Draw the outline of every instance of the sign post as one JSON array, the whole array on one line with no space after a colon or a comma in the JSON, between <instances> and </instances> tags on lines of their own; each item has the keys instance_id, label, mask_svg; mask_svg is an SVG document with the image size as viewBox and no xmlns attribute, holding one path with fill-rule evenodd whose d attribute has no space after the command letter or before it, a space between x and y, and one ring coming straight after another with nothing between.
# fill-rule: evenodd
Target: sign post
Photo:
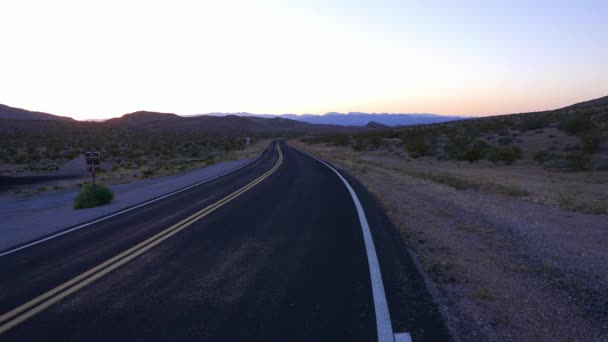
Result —
<instances>
[{"instance_id":1,"label":"sign post","mask_svg":"<svg viewBox=\"0 0 608 342\"><path fill-rule=\"evenodd\" d=\"M95 192L95 173L96 165L100 165L100 152L96 151L86 151L85 154L86 163L91 169L92 179L93 189Z\"/></svg>"}]
</instances>

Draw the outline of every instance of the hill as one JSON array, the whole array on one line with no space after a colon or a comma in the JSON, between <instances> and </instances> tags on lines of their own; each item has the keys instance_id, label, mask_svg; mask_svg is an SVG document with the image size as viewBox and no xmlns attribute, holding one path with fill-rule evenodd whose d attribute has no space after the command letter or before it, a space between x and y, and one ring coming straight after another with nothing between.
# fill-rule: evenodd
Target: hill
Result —
<instances>
[{"instance_id":1,"label":"hill","mask_svg":"<svg viewBox=\"0 0 608 342\"><path fill-rule=\"evenodd\" d=\"M354 112L344 113L330 112L322 115L306 114L283 114L279 115L265 114L239 113L214 113L202 114L209 116L222 116L235 115L249 117L253 117L272 118L276 117L310 123L313 124L346 126L365 126L371 121L387 126L405 126L421 124L428 124L446 122L468 118L463 116L446 116L434 114L418 114L414 113L404 114L397 113L393 114L387 113L372 113Z\"/></svg>"},{"instance_id":2,"label":"hill","mask_svg":"<svg viewBox=\"0 0 608 342\"><path fill-rule=\"evenodd\" d=\"M365 126L369 128L384 129L390 128L389 127L389 126L379 123L375 121L369 121Z\"/></svg>"},{"instance_id":3,"label":"hill","mask_svg":"<svg viewBox=\"0 0 608 342\"><path fill-rule=\"evenodd\" d=\"M0 119L0 174L15 175L38 173L53 173L85 151L92 149L100 151L105 162L111 165L112 177L122 177L128 179L156 174L170 174L210 164L218 160L236 158L252 145L259 141L274 137L282 137L306 134L310 135L354 133L372 129L364 127L348 127L332 125L318 125L277 117L269 118L230 116L210 116L182 117L175 114L139 111L101 122L90 122L71 120Z\"/></svg>"},{"instance_id":4,"label":"hill","mask_svg":"<svg viewBox=\"0 0 608 342\"><path fill-rule=\"evenodd\" d=\"M121 117L108 120L100 124L105 126L138 128L146 130L155 130L167 132L196 132L214 135L219 134L269 133L295 133L316 134L357 132L365 130L365 127L347 127L336 125L313 124L279 117L263 117L230 115L222 116L205 115L185 117L170 113L162 113L142 111L126 114Z\"/></svg>"},{"instance_id":5,"label":"hill","mask_svg":"<svg viewBox=\"0 0 608 342\"><path fill-rule=\"evenodd\" d=\"M392 128L384 130L374 130L357 134L318 137L309 139L310 142L325 142L351 146L358 151L374 150L389 147L406 152L411 158L426 157L433 157L440 160L450 160L474 162L485 159L497 164L513 164L520 160L526 160L536 162L546 168L567 171L608 169L608 96L549 111L523 113L468 119L444 123Z\"/></svg>"},{"instance_id":6,"label":"hill","mask_svg":"<svg viewBox=\"0 0 608 342\"><path fill-rule=\"evenodd\" d=\"M12 107L0 104L0 119L25 120L45 120L68 121L75 121L71 117L59 116L51 114L40 112L31 111L19 108Z\"/></svg>"}]
</instances>

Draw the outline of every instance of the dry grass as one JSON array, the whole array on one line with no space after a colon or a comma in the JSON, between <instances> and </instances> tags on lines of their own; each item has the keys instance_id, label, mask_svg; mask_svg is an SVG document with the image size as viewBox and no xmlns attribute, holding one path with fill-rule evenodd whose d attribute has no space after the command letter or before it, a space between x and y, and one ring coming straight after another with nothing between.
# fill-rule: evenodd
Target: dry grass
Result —
<instances>
[{"instance_id":1,"label":"dry grass","mask_svg":"<svg viewBox=\"0 0 608 342\"><path fill-rule=\"evenodd\" d=\"M533 162L510 166L496 166L488 162L471 163L452 161L439 161L429 158L410 159L397 152L389 152L385 149L357 152L348 147L313 145L307 145L297 141L291 142L302 148L309 148L320 155L332 156L339 155L341 161L346 167L361 170L373 167L385 169L405 175L422 179L461 190L481 191L511 197L517 197L534 203L558 207L567 210L595 214L604 214L608 208L608 171L582 172L554 172L544 169Z\"/></svg>"},{"instance_id":2,"label":"dry grass","mask_svg":"<svg viewBox=\"0 0 608 342\"><path fill-rule=\"evenodd\" d=\"M585 214L563 213L555 217L543 213L560 213L557 207L600 213L581 199L595 199L608 194L605 175L598 173L551 173L534 164L500 167L485 163L440 162L423 158L413 161L387 150L356 152L347 147L309 145L290 140L290 145L321 157L348 171L377 196L391 219L406 241L415 261L425 277L429 288L457 341L478 340L482 341L593 340L598 332L598 323L581 312L589 312L589 303L597 303L597 292L589 291L588 279L580 276L589 270L599 269L589 261L599 257L604 249L605 223L601 217L586 215L580 223L572 223ZM582 257L579 277L563 266L563 255L578 260ZM530 240L528 233L536 224L545 227L541 239ZM543 208L528 201L550 206L536 214L530 206ZM574 221L560 222L563 216ZM552 253L560 254L560 259L551 257ZM542 245L547 239L552 241L548 246ZM554 190L563 190L561 196ZM527 237L522 241L519 234Z\"/></svg>"}]
</instances>

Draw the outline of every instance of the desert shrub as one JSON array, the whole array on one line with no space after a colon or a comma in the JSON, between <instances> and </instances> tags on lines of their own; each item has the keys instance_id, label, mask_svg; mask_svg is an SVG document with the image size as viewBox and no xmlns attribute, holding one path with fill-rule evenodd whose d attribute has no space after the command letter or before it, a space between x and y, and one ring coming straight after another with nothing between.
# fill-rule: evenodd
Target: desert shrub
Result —
<instances>
[{"instance_id":1,"label":"desert shrub","mask_svg":"<svg viewBox=\"0 0 608 342\"><path fill-rule=\"evenodd\" d=\"M366 148L364 141L357 139L354 144L353 147L354 150L359 152L365 150L365 146Z\"/></svg>"},{"instance_id":2,"label":"desert shrub","mask_svg":"<svg viewBox=\"0 0 608 342\"><path fill-rule=\"evenodd\" d=\"M20 164L26 164L30 162L30 160L27 155L21 154L20 154L14 157L14 159L15 163Z\"/></svg>"},{"instance_id":3,"label":"desert shrub","mask_svg":"<svg viewBox=\"0 0 608 342\"><path fill-rule=\"evenodd\" d=\"M600 130L595 128L589 130L583 134L581 138L583 143L581 147L583 152L590 154L592 154L596 152L601 144L604 138Z\"/></svg>"},{"instance_id":4,"label":"desert shrub","mask_svg":"<svg viewBox=\"0 0 608 342\"><path fill-rule=\"evenodd\" d=\"M215 162L215 157L213 155L209 154L205 159L205 164L208 165L213 165Z\"/></svg>"},{"instance_id":5,"label":"desert shrub","mask_svg":"<svg viewBox=\"0 0 608 342\"><path fill-rule=\"evenodd\" d=\"M593 161L592 159L590 166L591 170L598 171L608 170L608 159L594 159Z\"/></svg>"},{"instance_id":6,"label":"desert shrub","mask_svg":"<svg viewBox=\"0 0 608 342\"><path fill-rule=\"evenodd\" d=\"M557 158L559 159L554 159L546 161L543 164L544 167L550 169L564 170L563 171L570 169L570 163L567 159Z\"/></svg>"},{"instance_id":7,"label":"desert shrub","mask_svg":"<svg viewBox=\"0 0 608 342\"><path fill-rule=\"evenodd\" d=\"M97 184L94 188L91 184L86 184L76 198L74 202L74 208L79 209L95 207L111 203L114 196L113 192L106 186L102 184Z\"/></svg>"},{"instance_id":8,"label":"desert shrub","mask_svg":"<svg viewBox=\"0 0 608 342\"><path fill-rule=\"evenodd\" d=\"M405 147L406 151L414 158L417 158L426 155L430 150L430 146L427 142L425 136L421 135L417 135L412 137L406 142Z\"/></svg>"},{"instance_id":9,"label":"desert shrub","mask_svg":"<svg viewBox=\"0 0 608 342\"><path fill-rule=\"evenodd\" d=\"M560 120L559 124L559 128L565 132L572 135L578 135L583 134L596 126L593 123L590 118L585 115L579 114L580 115L566 117Z\"/></svg>"},{"instance_id":10,"label":"desert shrub","mask_svg":"<svg viewBox=\"0 0 608 342\"><path fill-rule=\"evenodd\" d=\"M489 160L497 164L502 163L509 165L513 164L516 160L520 159L524 156L520 147L514 146L500 146L496 147L492 147L488 149L487 155Z\"/></svg>"},{"instance_id":11,"label":"desert shrub","mask_svg":"<svg viewBox=\"0 0 608 342\"><path fill-rule=\"evenodd\" d=\"M489 145L483 141L479 140L476 140L469 144L462 154L458 155L457 160L466 160L472 163L481 159L483 159L489 147Z\"/></svg>"},{"instance_id":12,"label":"desert shrub","mask_svg":"<svg viewBox=\"0 0 608 342\"><path fill-rule=\"evenodd\" d=\"M146 177L150 177L154 175L155 173L156 172L152 169L145 169L142 173L143 176Z\"/></svg>"},{"instance_id":13,"label":"desert shrub","mask_svg":"<svg viewBox=\"0 0 608 342\"><path fill-rule=\"evenodd\" d=\"M550 152L546 150L541 150L543 151L539 151L534 154L533 159L537 162L541 164L543 164L548 161L558 159L559 157L557 154Z\"/></svg>"},{"instance_id":14,"label":"desert shrub","mask_svg":"<svg viewBox=\"0 0 608 342\"><path fill-rule=\"evenodd\" d=\"M571 152L564 155L564 159L569 162L568 166L570 170L576 171L579 170L584 170L588 169L590 165L591 159L588 155L582 152L576 151L575 152Z\"/></svg>"},{"instance_id":15,"label":"desert shrub","mask_svg":"<svg viewBox=\"0 0 608 342\"><path fill-rule=\"evenodd\" d=\"M461 160L467 160L464 156L465 151L467 151L471 143L472 139L466 136L459 134L451 134L448 136L448 140L445 146L445 151L448 157L451 158Z\"/></svg>"},{"instance_id":16,"label":"desert shrub","mask_svg":"<svg viewBox=\"0 0 608 342\"><path fill-rule=\"evenodd\" d=\"M530 195L529 191L520 188L514 185L497 185L496 188L499 192L507 196L516 197L521 197Z\"/></svg>"},{"instance_id":17,"label":"desert shrub","mask_svg":"<svg viewBox=\"0 0 608 342\"><path fill-rule=\"evenodd\" d=\"M522 131L537 130L544 128L548 126L549 122L548 118L539 116L533 116L529 117L526 117L521 120L517 126L518 129Z\"/></svg>"},{"instance_id":18,"label":"desert shrub","mask_svg":"<svg viewBox=\"0 0 608 342\"><path fill-rule=\"evenodd\" d=\"M498 144L502 146L504 146L511 145L513 141L512 137L502 136L498 138Z\"/></svg>"},{"instance_id":19,"label":"desert shrub","mask_svg":"<svg viewBox=\"0 0 608 342\"><path fill-rule=\"evenodd\" d=\"M330 138L330 141L336 145L340 146L344 146L348 145L349 139L350 138L346 135L335 135Z\"/></svg>"}]
</instances>

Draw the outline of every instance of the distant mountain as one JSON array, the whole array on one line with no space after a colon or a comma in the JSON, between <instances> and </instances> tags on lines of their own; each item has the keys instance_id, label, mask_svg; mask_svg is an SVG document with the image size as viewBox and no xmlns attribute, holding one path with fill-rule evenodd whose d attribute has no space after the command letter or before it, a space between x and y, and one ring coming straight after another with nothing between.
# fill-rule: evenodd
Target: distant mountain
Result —
<instances>
[{"instance_id":1,"label":"distant mountain","mask_svg":"<svg viewBox=\"0 0 608 342\"><path fill-rule=\"evenodd\" d=\"M373 128L380 129L389 128L389 126L373 121L369 121L365 126L369 128Z\"/></svg>"},{"instance_id":2,"label":"distant mountain","mask_svg":"<svg viewBox=\"0 0 608 342\"><path fill-rule=\"evenodd\" d=\"M115 118L104 121L100 124L117 128L129 127L149 130L179 132L197 132L211 134L269 133L305 133L309 134L332 133L346 133L364 131L366 127L347 127L336 125L313 124L274 116L268 117L225 115L180 116L170 113L162 113L143 111L127 114L119 118Z\"/></svg>"},{"instance_id":3,"label":"distant mountain","mask_svg":"<svg viewBox=\"0 0 608 342\"><path fill-rule=\"evenodd\" d=\"M315 124L337 125L344 126L365 126L371 121L388 126L400 126L437 123L463 119L468 117L456 116L447 116L432 114L400 114L378 113L373 113L351 112L346 114L335 112L329 112L323 115L305 114L283 114L279 115L265 114L237 113L211 113L203 115L220 116L233 115L253 117L265 117L263 118L277 117Z\"/></svg>"},{"instance_id":4,"label":"distant mountain","mask_svg":"<svg viewBox=\"0 0 608 342\"><path fill-rule=\"evenodd\" d=\"M115 118L104 121L107 123L112 123L114 122L124 124L137 126L141 126L149 123L156 122L179 120L183 118L173 113L164 113L144 111L138 111L133 113L125 114L119 118Z\"/></svg>"},{"instance_id":5,"label":"distant mountain","mask_svg":"<svg viewBox=\"0 0 608 342\"><path fill-rule=\"evenodd\" d=\"M0 104L0 119L26 120L45 120L68 121L74 121L74 119L67 117L54 115L46 113L40 112L31 111L19 108L12 107Z\"/></svg>"}]
</instances>

